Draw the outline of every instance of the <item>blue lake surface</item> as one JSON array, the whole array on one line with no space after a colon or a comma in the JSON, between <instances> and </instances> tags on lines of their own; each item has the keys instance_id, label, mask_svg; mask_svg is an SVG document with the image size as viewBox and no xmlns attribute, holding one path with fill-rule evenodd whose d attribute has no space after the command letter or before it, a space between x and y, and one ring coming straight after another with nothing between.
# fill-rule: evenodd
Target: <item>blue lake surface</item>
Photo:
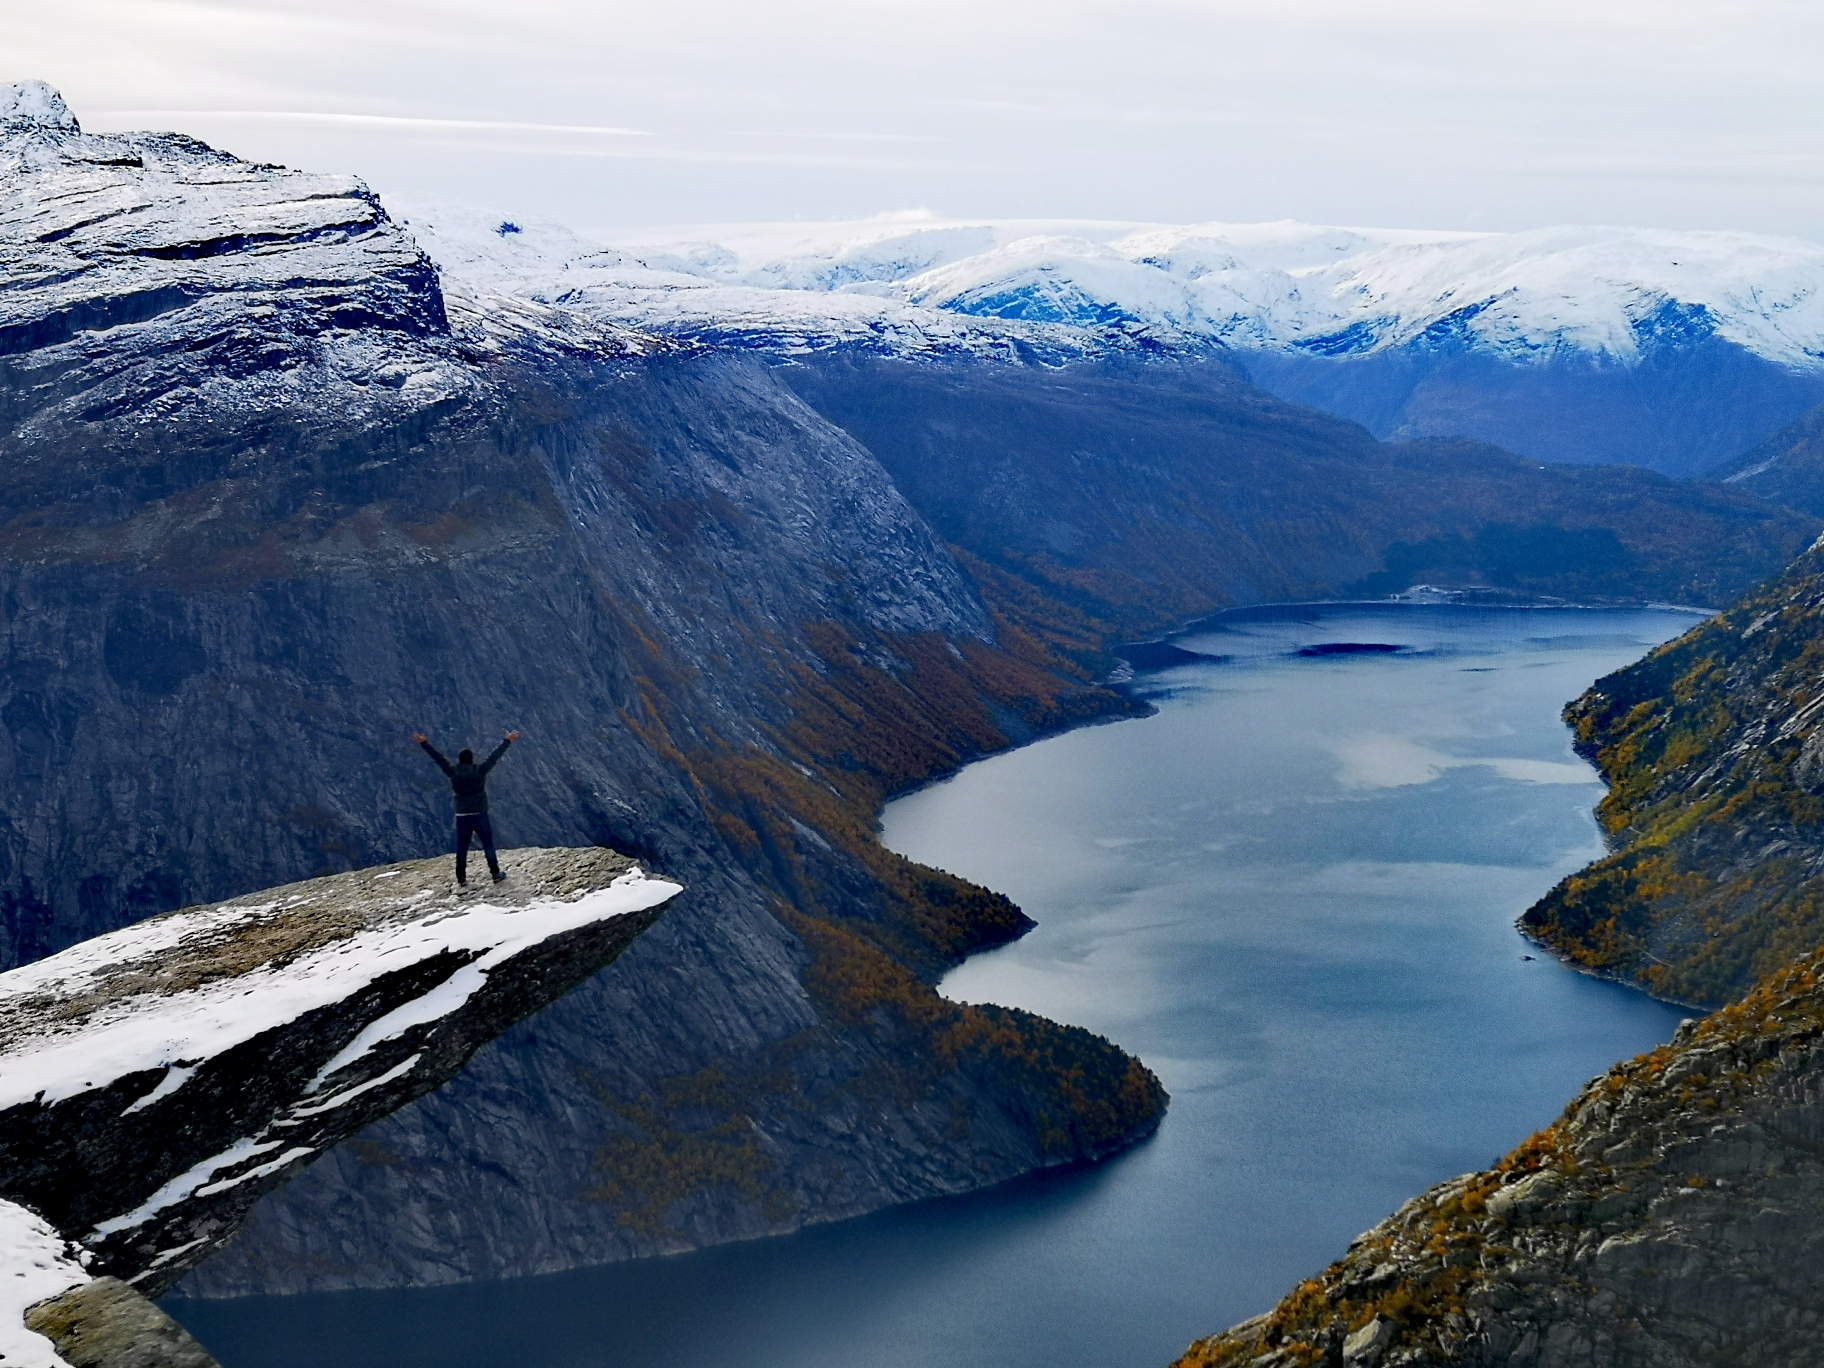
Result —
<instances>
[{"instance_id":1,"label":"blue lake surface","mask_svg":"<svg viewBox=\"0 0 1824 1368\"><path fill-rule=\"evenodd\" d=\"M1022 1006L1105 1034L1151 1064L1174 1096L1157 1136L1113 1162L780 1238L629 1265L482 1286L166 1305L230 1368L533 1365L669 1368L1161 1368L1190 1341L1257 1312L1341 1253L1349 1239L1428 1184L1487 1163L1554 1117L1584 1079L1669 1037L1681 1012L1541 958L1513 929L1514 918L1563 876L1602 852L1591 810L1603 790L1571 748L1559 709L1599 677L1694 624L1697 615L1667 610L1495 609L1389 604L1258 609L1229 614L1174 640L1207 657L1137 678L1157 715L1068 733L986 761L888 806L882 832L889 847L1010 894L1040 923L1022 942L974 959L944 980L949 997Z\"/></svg>"}]
</instances>

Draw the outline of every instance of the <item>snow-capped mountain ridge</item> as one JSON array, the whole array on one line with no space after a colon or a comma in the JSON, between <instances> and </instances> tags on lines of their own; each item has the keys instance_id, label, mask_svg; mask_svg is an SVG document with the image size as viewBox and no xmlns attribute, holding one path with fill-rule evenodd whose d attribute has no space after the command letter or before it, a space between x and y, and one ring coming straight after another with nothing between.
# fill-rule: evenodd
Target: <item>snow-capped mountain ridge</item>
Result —
<instances>
[{"instance_id":1,"label":"snow-capped mountain ridge","mask_svg":"<svg viewBox=\"0 0 1824 1368\"><path fill-rule=\"evenodd\" d=\"M742 293L697 299L701 307L721 302L732 316L854 317L844 295L882 300L872 317L908 319L885 304L1014 323L1142 331L1163 342L1340 356L1403 348L1459 347L1522 361L1572 354L1624 365L1655 349L1717 336L1780 366L1824 370L1824 246L1744 233L1569 227L1500 234L1345 228L1295 223L1166 225L888 218L821 225L755 225L600 235L629 274L651 272ZM463 233L447 210L429 247L435 255ZM611 305L613 290L589 300L592 307Z\"/></svg>"},{"instance_id":2,"label":"snow-capped mountain ridge","mask_svg":"<svg viewBox=\"0 0 1824 1368\"><path fill-rule=\"evenodd\" d=\"M933 269L925 263L942 255L939 244L921 244L923 260L908 262L893 252L755 261L722 244L682 239L629 250L559 225L462 206L398 202L400 221L440 266L447 284L477 296L512 296L599 320L703 344L789 355L849 347L896 355L948 355L1058 362L1159 341L1155 325L1113 309L1102 327L1082 317L977 315L908 298L907 284ZM1176 333L1166 340L1193 350L1208 348L1213 337Z\"/></svg>"}]
</instances>

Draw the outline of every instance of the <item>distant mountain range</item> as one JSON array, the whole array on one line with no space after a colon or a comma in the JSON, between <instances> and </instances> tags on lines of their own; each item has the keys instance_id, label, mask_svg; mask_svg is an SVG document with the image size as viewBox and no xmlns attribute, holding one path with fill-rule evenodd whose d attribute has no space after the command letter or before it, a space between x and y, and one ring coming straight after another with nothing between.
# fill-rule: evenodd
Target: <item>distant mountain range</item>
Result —
<instances>
[{"instance_id":1,"label":"distant mountain range","mask_svg":"<svg viewBox=\"0 0 1824 1368\"><path fill-rule=\"evenodd\" d=\"M1339 228L1292 223L1171 226L1063 221L964 222L912 215L835 224L744 225L589 237L552 225L444 205L406 210L410 229L448 271L481 284L671 336L792 354L844 345L893 355L1016 352L1045 361L1122 351L1194 353L1225 347L1272 393L1359 421L1378 437L1470 437L1553 462L1638 464L1684 476L1727 462L1824 399L1824 247L1798 240L1729 233L1574 227L1485 235Z\"/></svg>"}]
</instances>

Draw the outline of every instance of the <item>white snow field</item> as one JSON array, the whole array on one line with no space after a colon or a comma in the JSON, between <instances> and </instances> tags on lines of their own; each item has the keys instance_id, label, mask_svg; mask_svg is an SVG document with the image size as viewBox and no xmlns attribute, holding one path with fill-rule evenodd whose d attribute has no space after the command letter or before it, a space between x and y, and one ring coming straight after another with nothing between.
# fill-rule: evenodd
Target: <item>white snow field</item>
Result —
<instances>
[{"instance_id":1,"label":"white snow field","mask_svg":"<svg viewBox=\"0 0 1824 1368\"><path fill-rule=\"evenodd\" d=\"M8 1368L70 1368L48 1338L26 1327L24 1317L29 1308L87 1282L91 1275L80 1265L78 1250L49 1224L28 1209L0 1199L0 1362Z\"/></svg>"},{"instance_id":2,"label":"white snow field","mask_svg":"<svg viewBox=\"0 0 1824 1368\"><path fill-rule=\"evenodd\" d=\"M422 246L458 295L503 296L657 334L792 353L853 344L888 353L1073 356L1141 345L1194 350L1215 343L1243 349L1355 357L1410 345L1459 346L1524 363L1574 354L1627 364L1661 342L1714 335L1789 371L1824 372L1824 245L1745 233L1569 227L1500 234L1334 227L1299 223L1166 225L1115 221L965 220L912 211L847 222L727 225L588 233L494 209L376 199L358 179L240 163L179 135L85 135L57 93L40 81L0 87L0 166L15 173L0 191L0 266L12 284L0 306L0 330L60 314L60 300L99 293L131 294L136 316L205 306L209 295L299 287L343 289L411 269ZM357 281L348 280L349 243L359 243ZM429 304L403 296L392 303L407 315ZM238 251L215 251L232 222Z\"/></svg>"}]
</instances>

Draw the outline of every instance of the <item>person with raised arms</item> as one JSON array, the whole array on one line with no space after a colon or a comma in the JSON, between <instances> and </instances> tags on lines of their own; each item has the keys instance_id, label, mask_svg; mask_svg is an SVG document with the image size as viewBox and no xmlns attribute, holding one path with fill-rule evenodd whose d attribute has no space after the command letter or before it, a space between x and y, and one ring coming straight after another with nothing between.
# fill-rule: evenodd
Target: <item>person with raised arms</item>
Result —
<instances>
[{"instance_id":1,"label":"person with raised arms","mask_svg":"<svg viewBox=\"0 0 1824 1368\"><path fill-rule=\"evenodd\" d=\"M497 747L480 763L475 762L472 750L465 748L460 751L454 765L430 743L424 733L415 734L414 738L451 780L453 790L455 821L456 880L459 885L466 885L467 856L472 838L479 838L494 882L507 878L498 863L489 812L486 784L487 775L520 734L510 730Z\"/></svg>"}]
</instances>

